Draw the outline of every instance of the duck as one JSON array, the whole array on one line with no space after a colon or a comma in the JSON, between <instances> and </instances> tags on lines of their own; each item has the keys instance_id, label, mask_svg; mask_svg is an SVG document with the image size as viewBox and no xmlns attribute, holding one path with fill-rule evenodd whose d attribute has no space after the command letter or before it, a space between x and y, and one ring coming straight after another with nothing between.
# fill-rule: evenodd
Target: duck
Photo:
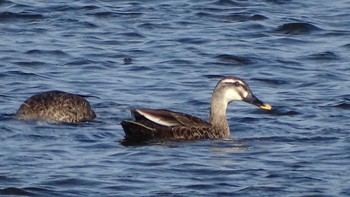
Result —
<instances>
[{"instance_id":1,"label":"duck","mask_svg":"<svg viewBox=\"0 0 350 197\"><path fill-rule=\"evenodd\" d=\"M251 91L247 83L243 80L237 77L229 76L220 80L217 84L211 96L209 121L184 113L163 109L150 109L146 108L130 109L133 120L124 120L120 123L125 133L124 138L121 142L123 145L144 143L155 140L165 141L174 140L191 140L212 139L229 138L231 133L228 122L226 118L226 113L228 105L233 101L243 101L265 110L270 110L273 108L268 104L263 102L256 97Z\"/></svg>"},{"instance_id":2,"label":"duck","mask_svg":"<svg viewBox=\"0 0 350 197\"><path fill-rule=\"evenodd\" d=\"M52 90L50 91L42 92L34 95L27 99L23 103L16 112L15 119L20 120L37 120L46 122L59 123L77 123L90 121L94 119L96 115L92 108L90 104L85 98L86 96L75 94L57 90Z\"/></svg>"}]
</instances>

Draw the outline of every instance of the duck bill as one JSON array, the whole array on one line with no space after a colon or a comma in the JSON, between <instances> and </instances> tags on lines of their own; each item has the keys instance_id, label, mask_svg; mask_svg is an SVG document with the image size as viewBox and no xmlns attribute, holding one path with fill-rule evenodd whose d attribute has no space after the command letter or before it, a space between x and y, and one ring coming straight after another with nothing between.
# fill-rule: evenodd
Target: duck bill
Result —
<instances>
[{"instance_id":1,"label":"duck bill","mask_svg":"<svg viewBox=\"0 0 350 197\"><path fill-rule=\"evenodd\" d=\"M269 110L273 109L272 108L269 104L265 103L264 103L252 94L249 94L243 101L247 102L248 103L252 104L262 109Z\"/></svg>"}]
</instances>

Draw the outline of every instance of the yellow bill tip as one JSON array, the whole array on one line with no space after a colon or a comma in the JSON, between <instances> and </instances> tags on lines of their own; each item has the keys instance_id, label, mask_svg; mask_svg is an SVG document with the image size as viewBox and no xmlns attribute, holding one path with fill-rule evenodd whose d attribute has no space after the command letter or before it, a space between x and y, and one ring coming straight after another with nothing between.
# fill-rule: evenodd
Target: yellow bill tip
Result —
<instances>
[{"instance_id":1,"label":"yellow bill tip","mask_svg":"<svg viewBox=\"0 0 350 197\"><path fill-rule=\"evenodd\" d=\"M273 108L269 105L270 104L264 103L264 105L260 106L261 109L270 110Z\"/></svg>"}]
</instances>

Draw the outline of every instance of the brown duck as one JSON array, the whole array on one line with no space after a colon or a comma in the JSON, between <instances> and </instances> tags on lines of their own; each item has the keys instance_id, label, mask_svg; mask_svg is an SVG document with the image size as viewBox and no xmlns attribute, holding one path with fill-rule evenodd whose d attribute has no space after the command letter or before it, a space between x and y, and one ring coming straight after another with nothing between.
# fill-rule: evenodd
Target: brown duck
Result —
<instances>
[{"instance_id":1,"label":"brown duck","mask_svg":"<svg viewBox=\"0 0 350 197\"><path fill-rule=\"evenodd\" d=\"M20 107L17 111L15 118L19 120L35 120L46 121L56 123L76 123L80 122L89 121L95 118L96 116L89 103L82 95L73 94L61 91L50 91L37 94L27 99Z\"/></svg>"},{"instance_id":2,"label":"brown duck","mask_svg":"<svg viewBox=\"0 0 350 197\"><path fill-rule=\"evenodd\" d=\"M194 140L205 139L226 138L230 138L230 131L226 116L226 110L228 105L231 101L238 100L244 101L266 110L271 110L271 106L261 101L252 94L247 83L236 77L226 77L218 82L213 92L211 100L210 121L208 122L197 117L182 113L161 109L134 109L130 111L135 121L126 120L122 121L121 124L125 133L125 137L122 143L127 144L140 143L152 140Z\"/></svg>"}]
</instances>

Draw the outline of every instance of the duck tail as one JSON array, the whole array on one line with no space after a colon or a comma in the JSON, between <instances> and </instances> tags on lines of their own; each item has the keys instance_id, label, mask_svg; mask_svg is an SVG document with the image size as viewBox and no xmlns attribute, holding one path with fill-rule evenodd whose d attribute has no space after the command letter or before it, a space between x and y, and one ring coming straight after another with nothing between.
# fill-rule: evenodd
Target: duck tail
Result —
<instances>
[{"instance_id":1,"label":"duck tail","mask_svg":"<svg viewBox=\"0 0 350 197\"><path fill-rule=\"evenodd\" d=\"M124 139L120 142L124 145L136 144L140 144L149 140L153 138L156 134L156 129L148 127L147 126L137 122L124 120L120 123L123 128L125 133L125 135Z\"/></svg>"}]
</instances>

